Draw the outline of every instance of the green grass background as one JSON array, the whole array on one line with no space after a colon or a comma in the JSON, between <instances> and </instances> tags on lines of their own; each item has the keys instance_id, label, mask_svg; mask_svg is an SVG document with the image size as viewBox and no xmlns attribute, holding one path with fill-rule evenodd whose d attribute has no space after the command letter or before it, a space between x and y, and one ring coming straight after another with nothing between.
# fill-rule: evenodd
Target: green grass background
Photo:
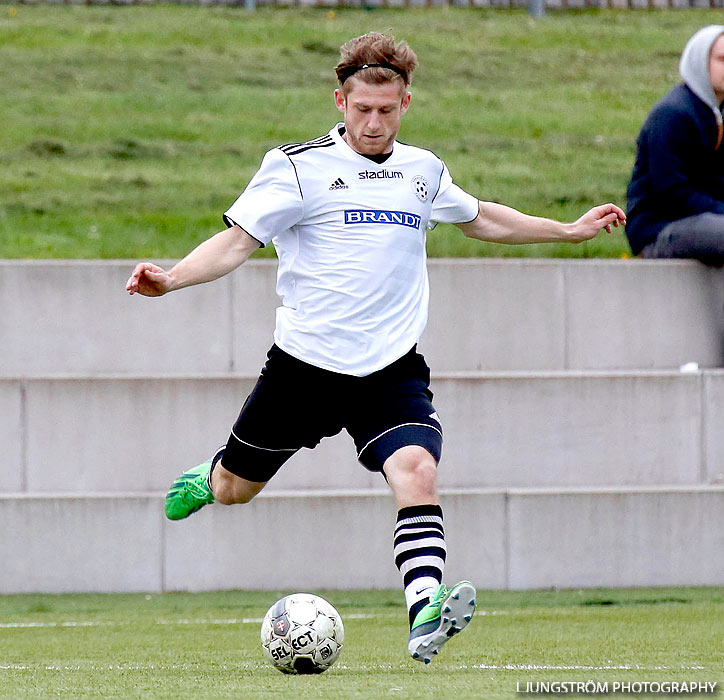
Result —
<instances>
[{"instance_id":1,"label":"green grass background","mask_svg":"<svg viewBox=\"0 0 724 700\"><path fill-rule=\"evenodd\" d=\"M500 201L534 214L572 221L593 204L611 200L623 205L638 130L650 107L677 81L678 57L688 37L701 26L721 21L721 11L555 11L538 21L521 11L452 8L389 10L262 9L251 14L242 8L173 6L90 7L0 4L0 10L0 258L177 258L222 227L220 216L246 185L266 150L281 143L306 140L326 132L339 116L331 102L338 46L347 39L369 30L391 31L411 44L422 61L413 83L413 104L403 121L400 139L432 149L446 160L457 182L482 199ZM619 256L629 253L621 230L581 245L497 246L468 241L452 226L440 226L430 235L429 254L440 256L496 255Z\"/></svg>"},{"instance_id":2,"label":"green grass background","mask_svg":"<svg viewBox=\"0 0 724 700\"><path fill-rule=\"evenodd\" d=\"M338 608L345 622L346 643L338 663L322 676L286 677L264 661L259 644L259 619L277 598L290 591L144 595L32 595L0 596L0 698L11 700L45 700L49 698L158 698L198 700L209 698L318 698L323 700L396 698L477 700L516 697L516 683L543 681L724 681L724 650L721 634L724 612L724 588L661 588L647 589L512 592L480 591L475 619L462 635L451 641L431 665L425 666L406 657L406 616L400 591L322 591L323 595Z\"/></svg>"}]
</instances>

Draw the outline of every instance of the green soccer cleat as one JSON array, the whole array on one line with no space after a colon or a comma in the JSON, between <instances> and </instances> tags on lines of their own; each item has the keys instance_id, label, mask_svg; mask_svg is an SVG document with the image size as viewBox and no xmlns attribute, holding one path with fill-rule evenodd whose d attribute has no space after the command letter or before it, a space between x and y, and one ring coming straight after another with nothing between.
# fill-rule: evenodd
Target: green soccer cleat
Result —
<instances>
[{"instance_id":1,"label":"green soccer cleat","mask_svg":"<svg viewBox=\"0 0 724 700\"><path fill-rule=\"evenodd\" d=\"M446 642L465 628L472 618L475 608L476 589L469 581L463 581L448 589L442 583L429 603L418 612L413 623L409 638L408 650L412 658L428 664Z\"/></svg>"},{"instance_id":2,"label":"green soccer cleat","mask_svg":"<svg viewBox=\"0 0 724 700\"><path fill-rule=\"evenodd\" d=\"M165 504L165 512L168 519L173 520L179 520L184 519L204 506L214 502L214 496L208 484L208 477L211 466L211 461L207 461L185 472L174 481L166 497Z\"/></svg>"}]
</instances>

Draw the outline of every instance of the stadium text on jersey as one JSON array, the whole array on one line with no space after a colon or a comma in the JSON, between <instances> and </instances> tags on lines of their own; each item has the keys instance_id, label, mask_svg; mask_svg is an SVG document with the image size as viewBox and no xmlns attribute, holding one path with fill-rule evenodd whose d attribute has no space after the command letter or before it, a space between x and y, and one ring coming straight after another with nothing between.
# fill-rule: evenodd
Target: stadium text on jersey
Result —
<instances>
[{"instance_id":1,"label":"stadium text on jersey","mask_svg":"<svg viewBox=\"0 0 724 700\"><path fill-rule=\"evenodd\" d=\"M391 171L384 169L380 171L372 171L366 170L358 173L359 180L374 179L403 179L403 173L400 171Z\"/></svg>"}]
</instances>

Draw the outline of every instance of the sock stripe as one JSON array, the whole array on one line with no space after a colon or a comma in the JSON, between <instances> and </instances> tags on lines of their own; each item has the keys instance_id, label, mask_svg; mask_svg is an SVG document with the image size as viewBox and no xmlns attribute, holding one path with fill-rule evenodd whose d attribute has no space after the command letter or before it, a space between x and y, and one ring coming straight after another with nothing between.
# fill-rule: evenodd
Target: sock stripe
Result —
<instances>
[{"instance_id":1,"label":"sock stripe","mask_svg":"<svg viewBox=\"0 0 724 700\"><path fill-rule=\"evenodd\" d=\"M434 566L421 566L410 570L403 574L403 584L406 589L412 582L421 577L427 576L437 579L441 576L441 572L439 568Z\"/></svg>"},{"instance_id":2,"label":"sock stripe","mask_svg":"<svg viewBox=\"0 0 724 700\"><path fill-rule=\"evenodd\" d=\"M397 521L395 531L411 528L424 526L427 527L435 527L439 529L443 529L443 522L442 518L434 516L423 517L419 517L402 519Z\"/></svg>"},{"instance_id":3,"label":"sock stripe","mask_svg":"<svg viewBox=\"0 0 724 700\"><path fill-rule=\"evenodd\" d=\"M416 552L422 552L428 549L434 549L446 552L445 542L443 540L436 538L431 538L423 540L419 540L414 543L406 543L394 548L394 556L397 557L404 554L409 554L408 559Z\"/></svg>"},{"instance_id":4,"label":"sock stripe","mask_svg":"<svg viewBox=\"0 0 724 700\"><path fill-rule=\"evenodd\" d=\"M438 576L444 565L444 561L441 557L435 556L427 556L423 557L418 557L401 564L399 569L403 577L410 571L418 569L423 569L432 567L438 570Z\"/></svg>"},{"instance_id":5,"label":"sock stripe","mask_svg":"<svg viewBox=\"0 0 724 700\"><path fill-rule=\"evenodd\" d=\"M425 524L412 524L396 528L394 534L395 539L409 535L413 535L422 532L436 532L440 534L440 536L444 536L444 530L443 526L436 523L427 523Z\"/></svg>"},{"instance_id":6,"label":"sock stripe","mask_svg":"<svg viewBox=\"0 0 724 700\"><path fill-rule=\"evenodd\" d=\"M416 532L404 535L398 535L394 540L395 549L397 549L399 545L406 543L412 543L426 539L432 539L434 538L444 540L444 533L434 530L433 531L427 530L420 530Z\"/></svg>"},{"instance_id":7,"label":"sock stripe","mask_svg":"<svg viewBox=\"0 0 724 700\"><path fill-rule=\"evenodd\" d=\"M435 540L425 540L420 542L418 546L412 547L403 547L394 549L394 555L396 559L401 557L403 561L408 561L416 556L427 556L428 550L434 550L444 562L446 555L446 549L445 542L436 538Z\"/></svg>"},{"instance_id":8,"label":"sock stripe","mask_svg":"<svg viewBox=\"0 0 724 700\"><path fill-rule=\"evenodd\" d=\"M420 516L427 517L432 516L442 518L443 514L442 509L439 505L429 504L424 505L404 507L398 511L398 521Z\"/></svg>"},{"instance_id":9,"label":"sock stripe","mask_svg":"<svg viewBox=\"0 0 724 700\"><path fill-rule=\"evenodd\" d=\"M440 560L441 563L444 563L446 556L446 551L443 547L423 547L418 549L414 549L401 552L395 557L395 563L398 569L402 570L404 564L416 559L433 559Z\"/></svg>"}]
</instances>

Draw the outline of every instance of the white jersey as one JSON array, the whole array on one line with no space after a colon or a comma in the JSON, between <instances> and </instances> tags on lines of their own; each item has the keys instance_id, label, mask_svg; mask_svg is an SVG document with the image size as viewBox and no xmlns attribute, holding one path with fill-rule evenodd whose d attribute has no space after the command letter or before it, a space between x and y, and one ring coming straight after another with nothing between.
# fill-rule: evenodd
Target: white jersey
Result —
<instances>
[{"instance_id":1,"label":"white jersey","mask_svg":"<svg viewBox=\"0 0 724 700\"><path fill-rule=\"evenodd\" d=\"M263 244L273 242L279 259L277 290L283 305L277 309L274 341L289 354L312 365L343 374L364 376L383 368L410 351L420 337L427 321L429 291L426 264L426 232L438 222L458 223L472 221L478 214L478 200L455 185L444 163L432 152L395 141L392 154L382 165L356 152L342 139L339 123L325 136L306 143L283 146L269 151L245 190L223 216L228 225L237 224Z\"/></svg>"}]
</instances>

